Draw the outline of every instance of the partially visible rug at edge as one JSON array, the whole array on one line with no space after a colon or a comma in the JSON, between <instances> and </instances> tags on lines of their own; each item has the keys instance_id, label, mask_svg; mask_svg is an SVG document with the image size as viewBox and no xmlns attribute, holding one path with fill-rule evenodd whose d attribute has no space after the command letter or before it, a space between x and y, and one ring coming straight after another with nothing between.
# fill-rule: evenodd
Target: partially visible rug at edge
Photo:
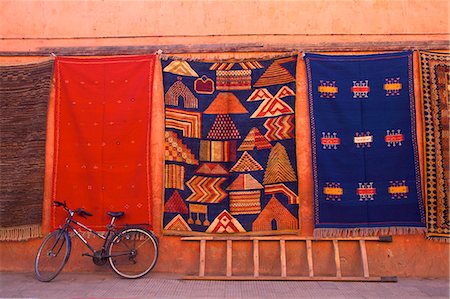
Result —
<instances>
[{"instance_id":1,"label":"partially visible rug at edge","mask_svg":"<svg viewBox=\"0 0 450 299\"><path fill-rule=\"evenodd\" d=\"M449 110L450 76L450 54L426 52L420 52L422 85L423 95L424 121L425 160L426 182L425 187L427 219L427 238L442 241L450 242L449 194L449 167L450 163L449 154Z\"/></svg>"},{"instance_id":2,"label":"partially visible rug at edge","mask_svg":"<svg viewBox=\"0 0 450 299\"><path fill-rule=\"evenodd\" d=\"M295 142L295 80L297 55L269 60L249 60L237 62L205 62L176 60L170 59L162 61L165 101L165 161L164 174L165 190L163 212L163 233L188 235L198 233L216 234L227 233L241 233L272 234L290 231L298 231L298 199Z\"/></svg>"},{"instance_id":3,"label":"partially visible rug at edge","mask_svg":"<svg viewBox=\"0 0 450 299\"><path fill-rule=\"evenodd\" d=\"M319 236L352 236L362 235L416 233L424 231L425 221L421 185L416 127L414 87L413 86L413 60L411 51L385 54L351 56L333 56L313 54L306 54L305 58L309 88L309 97L313 161L315 224L314 235Z\"/></svg>"},{"instance_id":4,"label":"partially visible rug at edge","mask_svg":"<svg viewBox=\"0 0 450 299\"><path fill-rule=\"evenodd\" d=\"M105 225L110 222L110 217L106 215L106 211L124 211L126 215L117 221L118 225L126 223L151 225L149 139L151 122L150 118L155 55L100 58L73 58L57 57L55 67L56 83L55 130L55 145L52 199L66 202L73 209L81 207L95 215L82 222L97 230L105 230ZM51 207L51 224L54 229L63 222L66 215L62 208Z\"/></svg>"},{"instance_id":5,"label":"partially visible rug at edge","mask_svg":"<svg viewBox=\"0 0 450 299\"><path fill-rule=\"evenodd\" d=\"M47 112L54 61L44 61L46 62L6 66L0 66L0 104L1 108L0 127L0 158L1 164L0 187L0 240L24 240L39 236L42 219L42 210L45 168L45 155Z\"/></svg>"}]
</instances>

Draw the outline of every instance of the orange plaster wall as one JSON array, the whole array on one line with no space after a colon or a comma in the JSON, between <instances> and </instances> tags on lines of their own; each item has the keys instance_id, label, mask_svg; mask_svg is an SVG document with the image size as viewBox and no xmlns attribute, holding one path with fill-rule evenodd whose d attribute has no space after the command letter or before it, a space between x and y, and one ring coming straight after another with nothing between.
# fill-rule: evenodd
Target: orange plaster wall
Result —
<instances>
[{"instance_id":1,"label":"orange plaster wall","mask_svg":"<svg viewBox=\"0 0 450 299\"><path fill-rule=\"evenodd\" d=\"M361 41L411 40L410 34L433 33L426 36L414 37L423 40L439 38L439 33L449 33L448 1L437 0L407 1L382 1L368 0L356 5L354 1L239 1L237 6L236 1L102 1L34 1L28 2L0 1L0 51L14 50L27 51L41 47L64 46L140 45L150 43L165 44L185 42L189 44L196 44L258 41L271 43L310 40L350 42ZM370 275L424 277L449 277L449 245L426 240L423 235L394 236L393 243L368 243ZM161 236L161 223L163 151L163 100L161 71L159 62L155 74L151 152L152 172L154 230L160 239L160 258L154 271L193 274L198 272L199 245L195 242L182 242L178 236ZM305 71L303 62L300 58L297 73L297 145L299 192L301 197L300 218L301 225L300 236L312 236L313 226L311 157ZM42 240L38 239L25 242L0 242L0 271L32 271L36 252ZM288 275L307 275L305 246L295 243L287 243ZM314 248L315 273L330 275L334 274L334 260L331 245L319 242ZM357 244L349 243L340 245L343 275L362 275ZM108 267L98 267L93 265L89 258L81 257L81 253L86 251L78 240L74 240L72 254L65 271L109 271ZM280 274L278 243L261 244L261 274ZM207 274L223 274L225 267L225 243L208 243L208 250L206 270ZM251 246L247 243L235 243L233 272L237 274L252 274ZM213 58L242 57L259 57L268 53L219 53L192 56ZM154 35L158 37L144 38L70 39L76 36L113 36L118 35ZM26 57L0 57L0 63L23 62L41 59ZM313 39L307 36L286 37L272 34L325 34ZM415 63L416 85L416 95L419 95L417 56ZM209 34L236 34L236 36L206 36ZM50 149L47 153L48 167L52 159L52 153ZM47 40L41 37L63 37L67 39ZM53 127L50 121L47 133L52 137ZM361 34L357 36L333 36L333 34ZM49 104L49 116L52 113L53 96ZM193 35L189 37L170 36L180 34ZM52 149L52 141L49 137L47 147ZM419 154L423 155L420 137ZM390 33L405 34L392 37ZM50 173L46 173L46 180L50 180ZM13 39L26 37L32 40ZM422 128L419 120L419 137Z\"/></svg>"},{"instance_id":2,"label":"orange plaster wall","mask_svg":"<svg viewBox=\"0 0 450 299\"><path fill-rule=\"evenodd\" d=\"M319 34L379 34L402 33L434 33L445 32L449 25L448 14L449 2L444 0L398 0L394 1L374 0L362 0L358 1L346 0L259 1L253 0L216 0L182 1L178 0L128 1L107 0L101 1L41 1L37 0L24 2L8 0L1 2L2 17L0 22L0 37L50 37L100 36L155 35L163 37L172 35L257 34L296 34L300 33ZM15 28L9 24L21 24Z\"/></svg>"},{"instance_id":3,"label":"orange plaster wall","mask_svg":"<svg viewBox=\"0 0 450 299\"><path fill-rule=\"evenodd\" d=\"M26 1L4 0L0 2L0 51L32 51L42 47L99 46L112 46L190 44L254 43L275 44L303 42L319 43L324 42L378 42L426 40L448 40L450 23L449 18L450 2L446 0L397 0L393 1L379 0L300 0L296 1L292 0L169 0L126 1L116 0L70 0L50 1L40 0Z\"/></svg>"}]
</instances>

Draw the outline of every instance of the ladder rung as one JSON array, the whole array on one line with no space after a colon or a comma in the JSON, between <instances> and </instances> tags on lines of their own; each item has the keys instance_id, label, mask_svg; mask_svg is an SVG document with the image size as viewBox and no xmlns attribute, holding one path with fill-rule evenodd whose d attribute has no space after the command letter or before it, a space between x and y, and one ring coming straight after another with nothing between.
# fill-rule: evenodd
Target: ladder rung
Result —
<instances>
[{"instance_id":1,"label":"ladder rung","mask_svg":"<svg viewBox=\"0 0 450 299\"><path fill-rule=\"evenodd\" d=\"M231 275L232 277L232 240L227 240L226 243L227 252L226 259L226 276L230 277Z\"/></svg>"},{"instance_id":2,"label":"ladder rung","mask_svg":"<svg viewBox=\"0 0 450 299\"><path fill-rule=\"evenodd\" d=\"M369 277L369 271L368 264L367 253L365 244L365 240L360 240L359 242L361 254L363 269L363 273L364 277Z\"/></svg>"},{"instance_id":3,"label":"ladder rung","mask_svg":"<svg viewBox=\"0 0 450 299\"><path fill-rule=\"evenodd\" d=\"M199 276L201 277L205 275L205 265L206 247L206 240L200 240L200 249L199 266Z\"/></svg>"},{"instance_id":4,"label":"ladder rung","mask_svg":"<svg viewBox=\"0 0 450 299\"><path fill-rule=\"evenodd\" d=\"M286 251L285 240L280 240L280 253L281 271L281 275L282 277L286 277L287 276L286 261Z\"/></svg>"},{"instance_id":5,"label":"ladder rung","mask_svg":"<svg viewBox=\"0 0 450 299\"><path fill-rule=\"evenodd\" d=\"M336 277L340 278L341 276L342 278L341 269L340 259L339 250L338 242L337 240L333 240L334 255L336 268Z\"/></svg>"},{"instance_id":6,"label":"ladder rung","mask_svg":"<svg viewBox=\"0 0 450 299\"><path fill-rule=\"evenodd\" d=\"M312 248L312 244L311 240L306 240L307 257L308 265L309 277L313 277L314 275L313 265Z\"/></svg>"},{"instance_id":7,"label":"ladder rung","mask_svg":"<svg viewBox=\"0 0 450 299\"><path fill-rule=\"evenodd\" d=\"M259 275L259 241L257 240L253 240L253 253L254 271L254 277L258 277Z\"/></svg>"}]
</instances>

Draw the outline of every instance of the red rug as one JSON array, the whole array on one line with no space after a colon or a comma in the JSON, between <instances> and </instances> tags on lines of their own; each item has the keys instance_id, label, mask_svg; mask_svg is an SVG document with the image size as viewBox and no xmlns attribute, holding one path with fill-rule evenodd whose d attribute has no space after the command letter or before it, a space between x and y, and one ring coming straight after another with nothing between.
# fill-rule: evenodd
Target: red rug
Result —
<instances>
[{"instance_id":1,"label":"red rug","mask_svg":"<svg viewBox=\"0 0 450 299\"><path fill-rule=\"evenodd\" d=\"M53 200L67 201L68 206L73 209L81 207L95 215L83 222L94 229L102 230L110 220L107 211L124 211L125 215L118 223L137 223L151 225L150 180L149 146L152 87L155 55L105 58L57 58L55 70L56 76L55 139L53 182ZM66 214L61 208L52 208L51 226L55 228L64 222Z\"/></svg>"}]
</instances>

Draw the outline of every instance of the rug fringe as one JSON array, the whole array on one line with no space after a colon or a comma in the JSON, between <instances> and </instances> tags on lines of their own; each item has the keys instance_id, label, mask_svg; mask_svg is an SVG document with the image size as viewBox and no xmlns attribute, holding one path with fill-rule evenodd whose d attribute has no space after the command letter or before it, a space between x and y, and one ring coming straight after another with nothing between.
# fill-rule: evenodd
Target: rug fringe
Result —
<instances>
[{"instance_id":1,"label":"rug fringe","mask_svg":"<svg viewBox=\"0 0 450 299\"><path fill-rule=\"evenodd\" d=\"M450 237L437 237L427 236L427 238L425 239L430 240L435 242L444 243L450 243Z\"/></svg>"},{"instance_id":2,"label":"rug fringe","mask_svg":"<svg viewBox=\"0 0 450 299\"><path fill-rule=\"evenodd\" d=\"M37 238L41 237L41 226L40 224L37 224L33 225L29 225L16 227L6 228L0 228L0 241L25 241L33 238Z\"/></svg>"},{"instance_id":3,"label":"rug fringe","mask_svg":"<svg viewBox=\"0 0 450 299\"><path fill-rule=\"evenodd\" d=\"M314 237L317 238L341 237L345 238L356 237L364 237L384 235L394 235L417 234L425 234L425 228L417 227L386 227L384 228L344 228L340 229L334 228L322 228L314 230Z\"/></svg>"}]
</instances>

